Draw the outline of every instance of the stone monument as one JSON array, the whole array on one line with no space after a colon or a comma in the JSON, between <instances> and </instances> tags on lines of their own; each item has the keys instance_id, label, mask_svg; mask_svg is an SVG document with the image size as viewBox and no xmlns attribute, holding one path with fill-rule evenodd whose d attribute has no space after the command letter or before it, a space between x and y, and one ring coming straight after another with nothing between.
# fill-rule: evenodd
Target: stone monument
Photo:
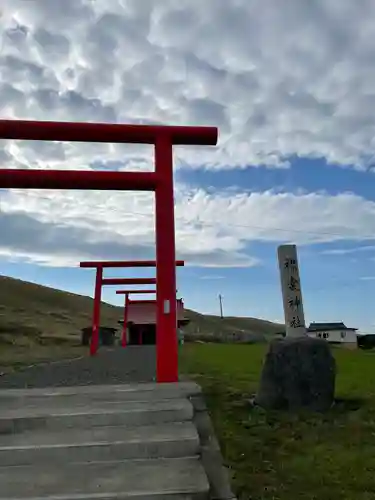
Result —
<instances>
[{"instance_id":1,"label":"stone monument","mask_svg":"<svg viewBox=\"0 0 375 500\"><path fill-rule=\"evenodd\" d=\"M285 321L286 337L292 337L294 338L306 336L306 329L304 315L301 286L296 246L294 245L283 245L278 247L278 258L282 295Z\"/></svg>"},{"instance_id":2,"label":"stone monument","mask_svg":"<svg viewBox=\"0 0 375 500\"><path fill-rule=\"evenodd\" d=\"M273 340L270 344L263 368L258 392L255 399L256 404L266 409L272 409L326 411L331 407L334 401L336 366L328 342L322 339L311 338L307 335L305 323L296 245L283 245L278 247L278 257L284 310L286 333L285 338Z\"/></svg>"}]
</instances>

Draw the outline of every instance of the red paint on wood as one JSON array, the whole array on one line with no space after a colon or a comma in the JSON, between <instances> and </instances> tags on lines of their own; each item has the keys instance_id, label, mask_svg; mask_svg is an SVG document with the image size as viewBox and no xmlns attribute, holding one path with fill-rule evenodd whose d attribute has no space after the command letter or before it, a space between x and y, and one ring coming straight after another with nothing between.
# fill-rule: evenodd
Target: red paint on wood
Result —
<instances>
[{"instance_id":1,"label":"red paint on wood","mask_svg":"<svg viewBox=\"0 0 375 500\"><path fill-rule=\"evenodd\" d=\"M93 327L90 346L90 354L94 356L97 352L99 345L99 339L100 317L101 294L102 288L102 273L103 273L102 269L98 269L96 273L95 290L94 299L93 322Z\"/></svg>"},{"instance_id":2,"label":"red paint on wood","mask_svg":"<svg viewBox=\"0 0 375 500\"><path fill-rule=\"evenodd\" d=\"M171 144L190 145L216 145L218 137L218 129L214 127L186 126L146 125L120 124L73 122L35 121L27 120L0 120L0 139L10 139L48 141L89 142L155 144L160 137L166 137Z\"/></svg>"},{"instance_id":3,"label":"red paint on wood","mask_svg":"<svg viewBox=\"0 0 375 500\"><path fill-rule=\"evenodd\" d=\"M174 205L173 182L173 154L171 141L164 137L160 137L155 146L155 168L159 181L155 195L156 227L156 254L157 266L156 270L157 282L157 331L156 335L157 365L156 373L157 381L161 383L178 382L178 355L177 332L176 303L176 281L175 248Z\"/></svg>"},{"instance_id":4,"label":"red paint on wood","mask_svg":"<svg viewBox=\"0 0 375 500\"><path fill-rule=\"evenodd\" d=\"M103 278L102 282L103 286L108 285L133 285L152 284L156 284L156 278Z\"/></svg>"},{"instance_id":5,"label":"red paint on wood","mask_svg":"<svg viewBox=\"0 0 375 500\"><path fill-rule=\"evenodd\" d=\"M128 320L129 304L129 297L127 293L125 296L124 315L124 321L123 326L121 343L122 347L126 347L127 343L127 324Z\"/></svg>"},{"instance_id":6,"label":"red paint on wood","mask_svg":"<svg viewBox=\"0 0 375 500\"><path fill-rule=\"evenodd\" d=\"M176 323L176 275L172 148L172 144L215 145L217 141L218 131L216 127L171 127L167 126L56 122L48 122L17 120L0 120L0 139L128 143L146 143L155 145L155 173L135 172L118 172L39 170L0 170L0 188L38 189L127 190L155 190L156 202L156 279L102 279L103 267L97 268L94 305L93 332L90 348L91 354L96 354L99 342L100 308L101 285L155 284L157 280L157 382L174 382L178 380L178 369Z\"/></svg>"},{"instance_id":7,"label":"red paint on wood","mask_svg":"<svg viewBox=\"0 0 375 500\"><path fill-rule=\"evenodd\" d=\"M130 172L92 171L58 170L10 169L0 169L0 188L37 189L48 189L53 190L57 189L66 190L120 190L143 191L154 191L157 187L157 178L154 172Z\"/></svg>"},{"instance_id":8,"label":"red paint on wood","mask_svg":"<svg viewBox=\"0 0 375 500\"><path fill-rule=\"evenodd\" d=\"M86 261L80 262L80 268L95 268L99 267L108 268L124 268L135 267L139 268L148 267L156 267L156 261L152 260L130 260L126 261ZM177 260L175 265L179 267L183 267L186 263L182 260Z\"/></svg>"}]
</instances>

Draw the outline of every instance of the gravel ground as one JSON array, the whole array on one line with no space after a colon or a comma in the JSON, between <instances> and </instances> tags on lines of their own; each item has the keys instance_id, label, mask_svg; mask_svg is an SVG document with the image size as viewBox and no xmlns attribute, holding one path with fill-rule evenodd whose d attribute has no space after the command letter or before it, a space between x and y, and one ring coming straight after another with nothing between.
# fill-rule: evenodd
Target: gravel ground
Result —
<instances>
[{"instance_id":1,"label":"gravel ground","mask_svg":"<svg viewBox=\"0 0 375 500\"><path fill-rule=\"evenodd\" d=\"M145 382L152 381L155 376L156 368L156 355L155 346L129 346L124 349L118 346L113 348L101 348L95 357L86 356L78 359L53 362L40 365L35 365L0 377L0 388L33 388L104 384L117 384L133 382Z\"/></svg>"}]
</instances>

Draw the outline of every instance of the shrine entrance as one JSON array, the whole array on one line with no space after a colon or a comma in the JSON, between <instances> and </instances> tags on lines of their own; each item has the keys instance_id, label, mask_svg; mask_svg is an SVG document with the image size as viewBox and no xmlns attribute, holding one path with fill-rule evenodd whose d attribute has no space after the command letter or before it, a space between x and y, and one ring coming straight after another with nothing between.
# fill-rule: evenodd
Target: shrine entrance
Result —
<instances>
[{"instance_id":1,"label":"shrine entrance","mask_svg":"<svg viewBox=\"0 0 375 500\"><path fill-rule=\"evenodd\" d=\"M121 190L155 191L156 245L157 319L156 323L157 341L156 377L158 382L178 382L178 352L176 340L176 279L175 256L174 202L173 183L173 145L216 145L218 133L217 127L197 127L92 123L59 122L16 120L0 120L0 139L44 141L124 143L153 144L155 154L155 171L151 172L102 171L92 170L45 170L23 169L0 169L0 189ZM98 343L99 335L95 333L92 341Z\"/></svg>"}]
</instances>

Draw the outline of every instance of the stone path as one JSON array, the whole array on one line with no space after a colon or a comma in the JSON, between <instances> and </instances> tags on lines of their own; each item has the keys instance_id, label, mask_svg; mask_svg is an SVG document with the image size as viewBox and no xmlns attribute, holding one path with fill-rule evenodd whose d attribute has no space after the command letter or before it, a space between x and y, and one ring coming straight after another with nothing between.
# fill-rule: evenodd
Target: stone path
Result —
<instances>
[{"instance_id":1,"label":"stone path","mask_svg":"<svg viewBox=\"0 0 375 500\"><path fill-rule=\"evenodd\" d=\"M33 366L14 373L6 374L0 377L0 388L22 388L55 387L100 384L118 384L132 382L148 382L154 380L156 367L156 350L154 346L129 346L124 349L117 346L113 348L101 348L95 357L86 356L73 360L56 362Z\"/></svg>"}]
</instances>

